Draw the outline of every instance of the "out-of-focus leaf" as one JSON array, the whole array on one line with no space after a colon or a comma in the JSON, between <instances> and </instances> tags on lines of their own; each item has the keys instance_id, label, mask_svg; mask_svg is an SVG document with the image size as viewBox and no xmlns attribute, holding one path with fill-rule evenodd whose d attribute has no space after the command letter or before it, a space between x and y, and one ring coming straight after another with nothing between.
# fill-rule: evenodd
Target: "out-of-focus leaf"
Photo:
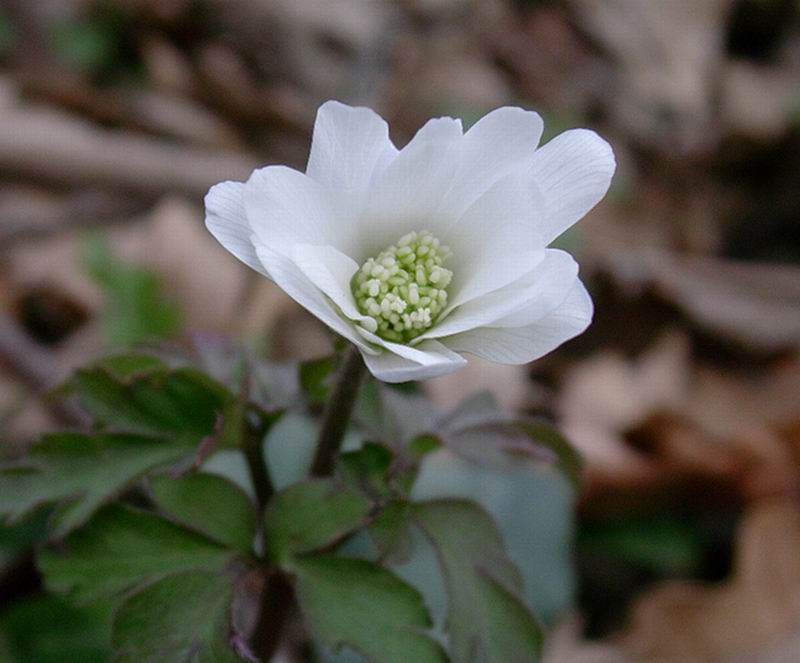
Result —
<instances>
[{"instance_id":1,"label":"out-of-focus leaf","mask_svg":"<svg viewBox=\"0 0 800 663\"><path fill-rule=\"evenodd\" d=\"M366 432L370 439L388 444L399 453L403 453L408 442L418 435L432 430L436 418L436 414L428 398L417 394L408 394L374 381L368 381L360 391L354 413L354 419Z\"/></svg>"},{"instance_id":2,"label":"out-of-focus leaf","mask_svg":"<svg viewBox=\"0 0 800 663\"><path fill-rule=\"evenodd\" d=\"M115 429L151 435L168 435L195 442L213 431L218 416L233 397L227 389L205 374L190 368L180 368L173 370L143 370L147 363L142 359L137 368L132 356L102 360L96 365L77 370L63 386L63 391L77 395L84 407L99 421ZM127 370L125 377L118 377Z\"/></svg>"},{"instance_id":3,"label":"out-of-focus leaf","mask_svg":"<svg viewBox=\"0 0 800 663\"><path fill-rule=\"evenodd\" d=\"M106 308L103 315L103 322L109 341L115 345L127 345L154 338L170 338L180 331L182 316L177 304L164 297L160 281L156 274L137 266L128 264L116 258L103 240L94 236L88 243L85 259L86 268L90 276L103 290L106 296ZM86 50L102 44L99 33L79 34L69 40L72 44Z\"/></svg>"},{"instance_id":4,"label":"out-of-focus leaf","mask_svg":"<svg viewBox=\"0 0 800 663\"><path fill-rule=\"evenodd\" d=\"M308 475L315 451L318 432L318 426L312 418L295 412L288 412L268 431L264 444L264 451L271 479L276 489L280 490L304 479Z\"/></svg>"},{"instance_id":5,"label":"out-of-focus leaf","mask_svg":"<svg viewBox=\"0 0 800 663\"><path fill-rule=\"evenodd\" d=\"M687 575L696 570L703 554L703 541L697 529L683 520L665 517L647 517L587 525L581 529L578 545L579 549L586 554L617 558L623 563L636 565L666 576Z\"/></svg>"},{"instance_id":6,"label":"out-of-focus leaf","mask_svg":"<svg viewBox=\"0 0 800 663\"><path fill-rule=\"evenodd\" d=\"M13 46L16 41L17 37L14 27L4 10L0 10L0 54L2 54Z\"/></svg>"},{"instance_id":7,"label":"out-of-focus leaf","mask_svg":"<svg viewBox=\"0 0 800 663\"><path fill-rule=\"evenodd\" d=\"M537 661L542 643L542 630L517 593L523 581L520 573L507 556L499 532L489 516L474 503L457 500L441 500L419 504L414 507L415 519L436 548L445 579L449 599L448 626L451 658L454 663L467 663L478 660L493 663Z\"/></svg>"},{"instance_id":8,"label":"out-of-focus leaf","mask_svg":"<svg viewBox=\"0 0 800 663\"><path fill-rule=\"evenodd\" d=\"M53 42L57 53L63 61L82 70L92 71L98 69L104 62L112 58L114 54L114 36L98 24L87 22L63 23L55 30Z\"/></svg>"},{"instance_id":9,"label":"out-of-focus leaf","mask_svg":"<svg viewBox=\"0 0 800 663\"><path fill-rule=\"evenodd\" d=\"M233 651L229 643L232 580L223 575L199 571L189 571L168 576L144 588L126 600L120 607L114 619L112 637L114 652L112 660L118 663L139 663L143 661L195 661L199 663L234 663L241 660Z\"/></svg>"},{"instance_id":10,"label":"out-of-focus leaf","mask_svg":"<svg viewBox=\"0 0 800 663\"><path fill-rule=\"evenodd\" d=\"M543 421L513 418L502 412L490 395L480 394L467 400L438 421L434 429L437 437L448 449L481 465L490 464L499 467L514 466L525 460L552 465L564 473L575 486L579 480L581 465L580 457L567 440L556 428Z\"/></svg>"},{"instance_id":11,"label":"out-of-focus leaf","mask_svg":"<svg viewBox=\"0 0 800 663\"><path fill-rule=\"evenodd\" d=\"M227 480L215 475L199 473L184 476L176 479L164 474L151 479L150 483L154 500L161 510L182 524L220 543L234 548L247 554L251 553L256 527L256 514L253 502L240 488Z\"/></svg>"},{"instance_id":12,"label":"out-of-focus leaf","mask_svg":"<svg viewBox=\"0 0 800 663\"><path fill-rule=\"evenodd\" d=\"M39 564L48 585L52 590L69 593L75 601L88 602L104 597L112 597L129 588L143 584L169 573L193 570L221 571L233 558L232 552L200 535L185 529L153 514L117 505L111 505L102 510L83 528L74 532L66 539L63 551L49 550L40 555Z\"/></svg>"},{"instance_id":13,"label":"out-of-focus leaf","mask_svg":"<svg viewBox=\"0 0 800 663\"><path fill-rule=\"evenodd\" d=\"M0 575L4 572L7 565L12 563L35 545L45 540L47 533L47 520L50 513L46 508L35 513L29 518L12 526L0 526Z\"/></svg>"},{"instance_id":14,"label":"out-of-focus leaf","mask_svg":"<svg viewBox=\"0 0 800 663\"><path fill-rule=\"evenodd\" d=\"M97 361L91 367L107 371L116 379L122 381L155 372L167 371L170 367L158 357L154 355L132 352L109 355Z\"/></svg>"},{"instance_id":15,"label":"out-of-focus leaf","mask_svg":"<svg viewBox=\"0 0 800 663\"><path fill-rule=\"evenodd\" d=\"M83 663L103 663L108 660L111 611L104 605L77 608L60 597L52 595L39 595L5 608L0 616L0 659L5 663L63 663L66 659Z\"/></svg>"},{"instance_id":16,"label":"out-of-focus leaf","mask_svg":"<svg viewBox=\"0 0 800 663\"><path fill-rule=\"evenodd\" d=\"M304 553L330 546L354 530L365 524L371 509L371 502L364 495L330 479L312 479L291 486L276 494L268 504L265 514L267 544L272 557L281 562L295 565L289 560L293 554Z\"/></svg>"},{"instance_id":17,"label":"out-of-focus leaf","mask_svg":"<svg viewBox=\"0 0 800 663\"><path fill-rule=\"evenodd\" d=\"M579 483L582 469L582 461L580 455L559 430L546 422L531 420L521 420L516 423L516 427L526 433L536 446L551 451L555 456L555 465L571 482L577 488Z\"/></svg>"},{"instance_id":18,"label":"out-of-focus leaf","mask_svg":"<svg viewBox=\"0 0 800 663\"><path fill-rule=\"evenodd\" d=\"M298 597L302 611L313 633L321 640L335 649L346 646L362 654L374 663L445 663L448 659L439 644L422 631L430 625L430 618L419 593L392 573L375 564L362 560L327 557L299 558L295 564Z\"/></svg>"},{"instance_id":19,"label":"out-of-focus leaf","mask_svg":"<svg viewBox=\"0 0 800 663\"><path fill-rule=\"evenodd\" d=\"M325 403L328 397L329 389L328 381L335 367L335 357L325 357L325 358L301 363L298 370L302 387L305 392L310 403L316 405L320 405Z\"/></svg>"},{"instance_id":20,"label":"out-of-focus leaf","mask_svg":"<svg viewBox=\"0 0 800 663\"><path fill-rule=\"evenodd\" d=\"M56 534L61 535L84 523L103 502L115 496L149 470L175 461L186 453L186 449L158 439L128 434L101 434L92 436L78 433L58 433L45 436L42 442L34 447L24 466L8 466L0 470L0 513L17 520L39 505L65 501L58 514Z\"/></svg>"},{"instance_id":21,"label":"out-of-focus leaf","mask_svg":"<svg viewBox=\"0 0 800 663\"><path fill-rule=\"evenodd\" d=\"M368 528L369 535L376 547L380 559L387 559L391 562L400 562L407 559L411 552L412 541L410 536L411 510L410 504L405 501L397 500L386 505L375 518Z\"/></svg>"},{"instance_id":22,"label":"out-of-focus leaf","mask_svg":"<svg viewBox=\"0 0 800 663\"><path fill-rule=\"evenodd\" d=\"M561 473L545 472L530 462L502 468L479 465L444 449L429 454L424 458L411 494L413 501L437 500L443 498L459 498L476 502L489 513L500 530L508 554L525 578L518 590L526 596L526 602L546 624L553 624L572 603L575 589L575 575L572 561L575 491ZM446 602L444 589L433 551L425 538L420 535L415 540L414 555L408 563L393 568L423 592L438 624L445 622Z\"/></svg>"},{"instance_id":23,"label":"out-of-focus leaf","mask_svg":"<svg viewBox=\"0 0 800 663\"><path fill-rule=\"evenodd\" d=\"M393 458L393 453L386 447L375 443L367 442L360 449L342 454L339 464L337 469L345 482L373 498L388 497L392 492L389 483L389 473Z\"/></svg>"}]
</instances>

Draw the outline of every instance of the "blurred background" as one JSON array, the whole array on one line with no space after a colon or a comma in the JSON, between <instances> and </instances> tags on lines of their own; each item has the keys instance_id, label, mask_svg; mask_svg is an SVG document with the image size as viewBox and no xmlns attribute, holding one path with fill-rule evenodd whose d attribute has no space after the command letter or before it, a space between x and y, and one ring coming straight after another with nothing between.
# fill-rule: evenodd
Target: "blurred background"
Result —
<instances>
[{"instance_id":1,"label":"blurred background","mask_svg":"<svg viewBox=\"0 0 800 663\"><path fill-rule=\"evenodd\" d=\"M578 255L598 313L588 333L528 368L473 364L465 372L425 385L439 405L449 406L475 390L491 389L506 408L555 419L586 457L585 482L573 510L544 513L543 520L573 518L569 559L569 577L553 579L569 589L548 647L547 663L720 661L777 663L800 660L800 15L796 0L0 0L0 459L18 456L43 431L64 425L66 414L55 400L40 397L72 368L105 351L156 337L182 343L191 337L245 339L267 357L308 359L331 352L331 338L312 317L221 249L203 228L202 196L218 180L246 178L255 166L278 162L304 169L316 107L329 98L374 107L389 120L396 143L403 144L430 116L461 116L467 125L495 106L513 104L537 110L545 119L546 139L569 127L591 127L612 142L619 166L609 197L557 243ZM102 611L78 609L44 593L31 557L44 532L41 517L0 530L0 661L103 661L107 620Z\"/></svg>"}]
</instances>

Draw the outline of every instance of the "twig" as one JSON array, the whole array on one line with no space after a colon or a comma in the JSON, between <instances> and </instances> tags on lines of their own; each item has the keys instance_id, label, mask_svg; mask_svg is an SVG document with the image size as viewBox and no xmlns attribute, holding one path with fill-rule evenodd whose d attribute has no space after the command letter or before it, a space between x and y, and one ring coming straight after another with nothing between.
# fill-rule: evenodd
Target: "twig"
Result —
<instances>
[{"instance_id":1,"label":"twig","mask_svg":"<svg viewBox=\"0 0 800 663\"><path fill-rule=\"evenodd\" d=\"M245 180L258 164L256 158L237 152L230 152L166 144L162 140L127 131L115 131L96 128L70 115L30 107L7 110L0 113L0 169L14 173L69 183L90 181L95 185L110 185L148 192L181 191L197 195L203 195L210 186L224 179Z\"/></svg>"}]
</instances>

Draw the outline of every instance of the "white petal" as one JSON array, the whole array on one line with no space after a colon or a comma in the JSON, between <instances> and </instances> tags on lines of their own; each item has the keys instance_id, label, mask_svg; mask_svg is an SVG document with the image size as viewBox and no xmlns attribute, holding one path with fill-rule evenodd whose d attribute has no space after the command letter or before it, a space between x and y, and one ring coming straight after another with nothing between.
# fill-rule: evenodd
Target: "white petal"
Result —
<instances>
[{"instance_id":1,"label":"white petal","mask_svg":"<svg viewBox=\"0 0 800 663\"><path fill-rule=\"evenodd\" d=\"M467 360L435 340L429 340L415 348L392 343L388 343L395 351L387 349L377 355L364 355L364 359L368 369L377 379L387 382L396 383L417 380L423 380L447 374L458 370L467 364ZM395 350L403 353L396 355Z\"/></svg>"},{"instance_id":2,"label":"white petal","mask_svg":"<svg viewBox=\"0 0 800 663\"><path fill-rule=\"evenodd\" d=\"M366 241L358 260L364 260L384 249L409 231L428 229L436 234L440 220L434 213L450 186L457 163L457 156L463 136L460 121L449 118L440 118L428 121L376 179L371 190L360 224L362 237Z\"/></svg>"},{"instance_id":3,"label":"white petal","mask_svg":"<svg viewBox=\"0 0 800 663\"><path fill-rule=\"evenodd\" d=\"M546 198L547 206L547 218L542 231L548 244L581 218L599 202L608 190L616 165L613 151L609 144L592 131L580 129L563 132L534 153L531 174Z\"/></svg>"},{"instance_id":4,"label":"white petal","mask_svg":"<svg viewBox=\"0 0 800 663\"><path fill-rule=\"evenodd\" d=\"M503 107L490 112L471 127L464 136L458 168L452 188L448 193L442 209L457 218L482 194L490 188L497 180L530 161L541 137L543 126L542 118L536 113L515 107Z\"/></svg>"},{"instance_id":5,"label":"white petal","mask_svg":"<svg viewBox=\"0 0 800 663\"><path fill-rule=\"evenodd\" d=\"M545 215L543 198L537 194L537 190L522 173L516 172L501 179L474 202L458 222L441 240L452 249L453 255L447 266L454 274L450 289L452 306L458 305L514 282L535 267L543 257L545 244L538 229Z\"/></svg>"},{"instance_id":6,"label":"white petal","mask_svg":"<svg viewBox=\"0 0 800 663\"><path fill-rule=\"evenodd\" d=\"M447 346L456 351L470 353L496 363L509 364L524 364L535 360L550 352L566 341L582 333L591 322L593 307L590 296L581 282L577 280L565 301L556 309L532 325L521 327L483 327L442 339Z\"/></svg>"},{"instance_id":7,"label":"white petal","mask_svg":"<svg viewBox=\"0 0 800 663\"><path fill-rule=\"evenodd\" d=\"M291 297L333 330L352 342L364 353L374 353L378 351L369 346L359 335L353 326L339 316L322 291L311 282L291 259L263 245L258 245L256 254L263 263L276 283Z\"/></svg>"},{"instance_id":8,"label":"white petal","mask_svg":"<svg viewBox=\"0 0 800 663\"><path fill-rule=\"evenodd\" d=\"M308 279L312 283L337 305L348 318L355 321L361 321L367 317L358 311L350 286L351 279L358 269L358 265L350 258L332 247L325 245L321 246L301 244L292 247L291 259Z\"/></svg>"},{"instance_id":9,"label":"white petal","mask_svg":"<svg viewBox=\"0 0 800 663\"><path fill-rule=\"evenodd\" d=\"M568 253L560 250L547 249L543 260L526 275L514 282L495 291L476 298L457 308L446 318L418 338L439 338L485 326L522 326L538 320L557 308L565 301L576 281L579 266Z\"/></svg>"},{"instance_id":10,"label":"white petal","mask_svg":"<svg viewBox=\"0 0 800 663\"><path fill-rule=\"evenodd\" d=\"M356 229L354 223L343 223L328 192L319 184L304 174L285 166L269 166L254 171L244 187L244 204L248 222L261 243L274 249L286 251L285 247L297 243L330 244L348 253L351 249Z\"/></svg>"},{"instance_id":11,"label":"white petal","mask_svg":"<svg viewBox=\"0 0 800 663\"><path fill-rule=\"evenodd\" d=\"M362 208L374 174L381 164L393 158L397 151L390 139L387 123L371 109L360 107L351 107L336 101L330 101L323 104L317 112L308 164L306 171L308 176L347 202L351 212L357 214Z\"/></svg>"},{"instance_id":12,"label":"white petal","mask_svg":"<svg viewBox=\"0 0 800 663\"><path fill-rule=\"evenodd\" d=\"M255 248L251 239L253 232L246 218L243 198L244 184L240 182L226 181L211 187L205 198L206 215L205 220L206 226L213 236L231 253L250 267L264 275L269 276L266 270L257 257Z\"/></svg>"}]
</instances>

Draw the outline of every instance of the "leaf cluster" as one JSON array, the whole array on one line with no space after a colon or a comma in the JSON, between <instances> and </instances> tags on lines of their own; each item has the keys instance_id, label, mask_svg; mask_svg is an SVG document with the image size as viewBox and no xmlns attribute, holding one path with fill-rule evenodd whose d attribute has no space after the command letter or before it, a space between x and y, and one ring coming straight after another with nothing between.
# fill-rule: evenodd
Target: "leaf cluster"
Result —
<instances>
[{"instance_id":1,"label":"leaf cluster","mask_svg":"<svg viewBox=\"0 0 800 663\"><path fill-rule=\"evenodd\" d=\"M48 508L50 544L39 552L38 564L49 589L78 604L109 606L113 660L235 661L256 659L261 647L253 630L253 608L267 600L268 579L278 573L287 580L311 638L323 648L347 648L376 663L537 661L542 644L541 626L522 594L523 576L512 561L493 518L477 503L460 498L417 499L413 488L421 467L431 455L450 455L475 465L499 468L546 461L577 481L579 462L567 443L546 424L504 418L489 397L477 397L449 414L437 414L421 397L370 383L361 392L351 438L331 477L284 479L269 458L290 412L314 413L325 399L334 362L327 360L289 369L220 362L220 357L202 353L200 369L181 358L131 353L108 358L75 372L59 393L77 400L94 420L93 430L47 434L26 458L0 467L0 513L13 523ZM447 594L447 625L435 624L422 588L398 575L394 567L408 557L421 536L435 551ZM300 436L314 435L313 425Z\"/></svg>"}]
</instances>

